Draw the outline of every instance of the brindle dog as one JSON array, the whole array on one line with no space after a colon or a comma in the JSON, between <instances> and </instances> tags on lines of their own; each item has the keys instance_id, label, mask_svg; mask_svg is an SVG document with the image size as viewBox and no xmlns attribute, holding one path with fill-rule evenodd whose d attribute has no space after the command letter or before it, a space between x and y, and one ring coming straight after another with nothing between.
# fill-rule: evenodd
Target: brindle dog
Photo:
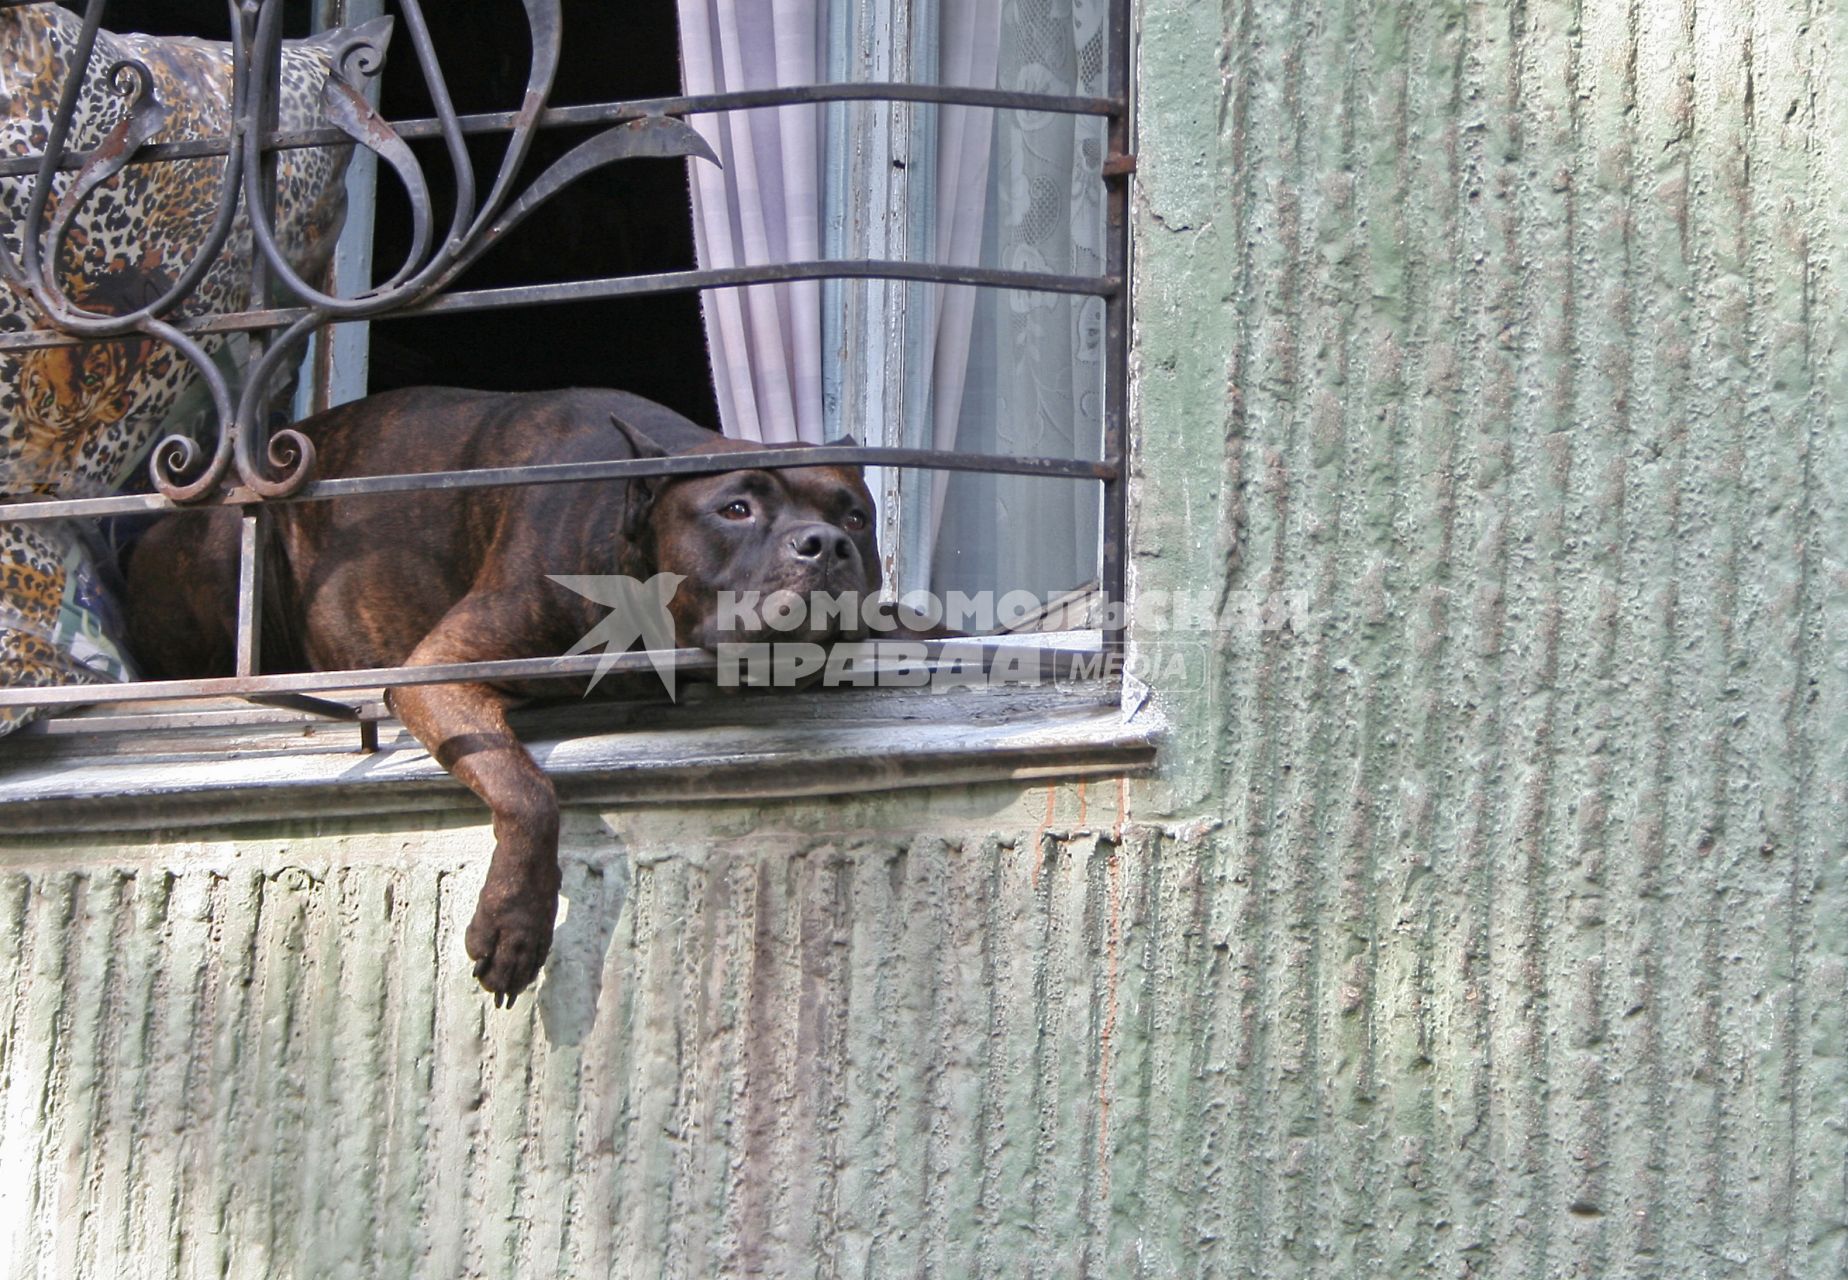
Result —
<instances>
[{"instance_id":1,"label":"brindle dog","mask_svg":"<svg viewBox=\"0 0 1848 1280\"><path fill-rule=\"evenodd\" d=\"M423 492L278 505L265 577L264 670L360 668L548 656L564 652L602 620L605 608L549 580L548 575L685 575L669 606L678 646L713 646L720 591L873 595L881 583L870 496L857 468L819 466L681 477ZM610 391L578 390L519 394L417 388L372 397L298 424L316 445L321 476L358 476L733 451L761 446L725 439L641 397ZM553 786L507 725L507 708L532 696L559 696L557 681L434 684L393 688L388 704L432 756L490 806L496 845L465 943L482 986L507 1004L536 977L550 946L560 880L557 852L559 809ZM128 565L132 649L151 675L180 678L227 674L233 669L238 532L237 510L220 508L168 517L146 534ZM837 627L812 639L855 638Z\"/></svg>"}]
</instances>

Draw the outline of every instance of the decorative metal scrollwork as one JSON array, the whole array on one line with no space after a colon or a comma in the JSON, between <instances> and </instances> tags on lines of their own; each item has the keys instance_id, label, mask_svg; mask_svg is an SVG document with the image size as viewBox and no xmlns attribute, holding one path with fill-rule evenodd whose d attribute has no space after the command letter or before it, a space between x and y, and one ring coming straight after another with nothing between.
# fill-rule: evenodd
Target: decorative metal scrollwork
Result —
<instances>
[{"instance_id":1,"label":"decorative metal scrollwork","mask_svg":"<svg viewBox=\"0 0 1848 1280\"><path fill-rule=\"evenodd\" d=\"M353 297L334 297L311 284L283 250L273 207L277 152L265 142L276 126L282 53L282 0L228 0L232 27L231 126L212 223L197 251L157 297L128 311L87 307L71 296L57 270L77 211L160 134L169 117L149 68L130 59L109 67L110 87L126 101L121 119L90 153L54 206L55 178L70 165L68 145L83 78L96 47L106 0L89 0L57 109L19 229L20 261L0 247L0 283L31 299L43 325L80 339L148 338L178 351L209 390L217 434L210 454L186 435L172 435L154 445L149 465L157 490L174 501L194 501L222 491L234 466L241 484L261 497L286 497L310 479L315 455L306 437L289 428L270 435L265 407L278 378L296 361L309 334L328 322L375 317L421 303L447 286L545 200L585 173L613 162L643 156L716 158L696 131L671 116L651 116L610 127L572 150L514 195L553 86L562 34L559 0L523 0L533 48L526 88L497 171L484 199L419 0L402 0L399 14L431 97L453 178L454 206L446 230L436 232L431 188L412 149L361 91L384 57L380 33L361 29L334 49L321 100L328 122L380 158L403 187L412 211L412 238L405 260L380 284ZM252 358L235 390L201 341L175 324L175 316L225 250L241 215L249 222L252 247L252 307L278 304L306 310L262 339L253 333Z\"/></svg>"}]
</instances>

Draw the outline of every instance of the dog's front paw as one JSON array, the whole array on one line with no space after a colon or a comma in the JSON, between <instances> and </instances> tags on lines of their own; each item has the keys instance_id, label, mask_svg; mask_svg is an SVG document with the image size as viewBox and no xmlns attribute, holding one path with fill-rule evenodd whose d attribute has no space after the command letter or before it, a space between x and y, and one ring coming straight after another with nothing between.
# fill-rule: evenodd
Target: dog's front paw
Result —
<instances>
[{"instance_id":1,"label":"dog's front paw","mask_svg":"<svg viewBox=\"0 0 1848 1280\"><path fill-rule=\"evenodd\" d=\"M531 891L501 894L491 881L483 890L465 937L467 953L475 963L473 973L484 989L494 995L496 1007L511 1007L515 997L535 979L549 951L557 906L557 895Z\"/></svg>"}]
</instances>

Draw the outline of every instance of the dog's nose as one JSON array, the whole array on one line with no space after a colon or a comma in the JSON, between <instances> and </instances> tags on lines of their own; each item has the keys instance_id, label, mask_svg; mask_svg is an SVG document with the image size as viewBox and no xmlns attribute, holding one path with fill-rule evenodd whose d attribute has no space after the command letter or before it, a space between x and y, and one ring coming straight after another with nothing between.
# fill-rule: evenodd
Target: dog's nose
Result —
<instances>
[{"instance_id":1,"label":"dog's nose","mask_svg":"<svg viewBox=\"0 0 1848 1280\"><path fill-rule=\"evenodd\" d=\"M810 523L791 532L788 545L796 559L806 561L820 561L830 558L844 560L850 557L854 550L852 542L845 534L829 525Z\"/></svg>"}]
</instances>

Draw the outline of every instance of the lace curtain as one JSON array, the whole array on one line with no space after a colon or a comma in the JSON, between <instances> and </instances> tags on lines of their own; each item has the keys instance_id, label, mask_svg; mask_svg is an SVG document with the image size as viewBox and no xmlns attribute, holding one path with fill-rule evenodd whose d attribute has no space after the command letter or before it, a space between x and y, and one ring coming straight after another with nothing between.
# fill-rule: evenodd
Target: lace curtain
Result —
<instances>
[{"instance_id":1,"label":"lace curtain","mask_svg":"<svg viewBox=\"0 0 1848 1280\"><path fill-rule=\"evenodd\" d=\"M795 282L706 292L704 312L723 429L743 439L820 441L843 422L870 442L911 443L974 451L1096 457L1101 436L1103 306L1099 300L943 286L836 286ZM828 252L898 251L914 259L1065 273L1098 273L1103 265L1103 122L1079 117L955 107L879 108L895 137L873 147L845 126L849 113L804 106L696 117L726 167L694 164L690 178L700 265L713 267L814 259ZM684 87L690 93L885 76L1053 93L1105 92L1104 5L1092 0L679 0ZM888 525L906 588L1058 592L1096 577L1099 503L1092 485L1011 477L910 473L893 489L909 509L902 534ZM857 375L904 378L874 409L849 414L829 393L851 351L885 344L899 355L856 364ZM867 235L848 224L870 216L890 224Z\"/></svg>"},{"instance_id":2,"label":"lace curtain","mask_svg":"<svg viewBox=\"0 0 1848 1280\"><path fill-rule=\"evenodd\" d=\"M955 290L973 296L967 365L958 399L939 371L938 423L953 422L954 448L984 452L1084 458L1100 457L1104 386L1104 305L1101 299L1039 293ZM930 584L934 590L1025 589L1044 599L1097 578L1100 500L1094 485L1010 476L947 474L939 476ZM1100 275L1105 265L1102 165L1107 135L1102 120L1037 112L1002 112L997 114L984 220L982 260L1009 270ZM1103 95L1106 91L1105 7L1100 0L1001 0L999 60L1000 87L1017 91Z\"/></svg>"}]
</instances>

